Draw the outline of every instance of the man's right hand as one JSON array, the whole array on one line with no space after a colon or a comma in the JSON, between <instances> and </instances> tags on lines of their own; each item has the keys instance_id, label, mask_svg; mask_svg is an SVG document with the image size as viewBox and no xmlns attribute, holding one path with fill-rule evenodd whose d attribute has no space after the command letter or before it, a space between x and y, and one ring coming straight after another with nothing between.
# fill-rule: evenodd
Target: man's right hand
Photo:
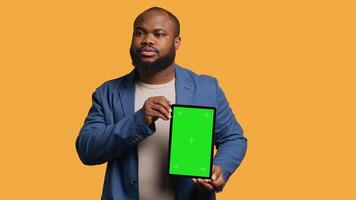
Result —
<instances>
[{"instance_id":1,"label":"man's right hand","mask_svg":"<svg viewBox=\"0 0 356 200\"><path fill-rule=\"evenodd\" d=\"M157 96L153 97L149 97L145 102L142 109L143 109L143 116L145 121L147 125L151 127L154 122L159 118L160 118L167 121L171 118L171 109L170 107L171 103L163 96Z\"/></svg>"}]
</instances>

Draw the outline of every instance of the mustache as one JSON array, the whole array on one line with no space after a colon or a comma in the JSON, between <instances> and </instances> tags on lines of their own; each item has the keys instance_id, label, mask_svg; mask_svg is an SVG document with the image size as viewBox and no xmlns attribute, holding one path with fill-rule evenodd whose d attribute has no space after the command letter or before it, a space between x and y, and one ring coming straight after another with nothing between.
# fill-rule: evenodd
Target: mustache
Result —
<instances>
[{"instance_id":1,"label":"mustache","mask_svg":"<svg viewBox=\"0 0 356 200\"><path fill-rule=\"evenodd\" d=\"M160 52L154 47L150 46L144 46L139 48L135 51L138 53L139 53L143 51L150 51L158 53Z\"/></svg>"}]
</instances>

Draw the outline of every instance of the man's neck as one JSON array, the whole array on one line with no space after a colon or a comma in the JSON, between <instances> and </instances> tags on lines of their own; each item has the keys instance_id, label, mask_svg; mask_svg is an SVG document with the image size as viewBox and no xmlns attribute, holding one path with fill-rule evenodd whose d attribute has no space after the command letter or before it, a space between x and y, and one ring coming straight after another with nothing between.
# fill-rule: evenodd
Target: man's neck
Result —
<instances>
[{"instance_id":1,"label":"man's neck","mask_svg":"<svg viewBox=\"0 0 356 200\"><path fill-rule=\"evenodd\" d=\"M175 77L175 64L171 64L170 66L165 69L161 71L157 72L148 71L138 70L139 79L143 82L149 84L162 84L167 83L174 79Z\"/></svg>"}]
</instances>

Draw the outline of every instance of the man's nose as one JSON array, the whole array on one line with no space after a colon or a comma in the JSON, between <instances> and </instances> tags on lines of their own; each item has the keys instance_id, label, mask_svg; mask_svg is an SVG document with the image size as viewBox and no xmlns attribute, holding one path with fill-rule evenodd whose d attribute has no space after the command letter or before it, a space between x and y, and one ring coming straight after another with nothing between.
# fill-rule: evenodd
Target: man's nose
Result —
<instances>
[{"instance_id":1,"label":"man's nose","mask_svg":"<svg viewBox=\"0 0 356 200\"><path fill-rule=\"evenodd\" d=\"M154 39L152 35L151 34L147 34L143 37L142 44L149 45L155 44L154 43Z\"/></svg>"}]
</instances>

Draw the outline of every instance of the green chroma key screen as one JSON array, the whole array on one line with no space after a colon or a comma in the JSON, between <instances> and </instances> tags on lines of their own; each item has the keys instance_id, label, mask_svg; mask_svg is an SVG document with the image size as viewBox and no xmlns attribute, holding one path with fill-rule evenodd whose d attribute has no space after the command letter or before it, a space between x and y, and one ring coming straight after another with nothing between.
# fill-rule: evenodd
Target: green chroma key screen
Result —
<instances>
[{"instance_id":1,"label":"green chroma key screen","mask_svg":"<svg viewBox=\"0 0 356 200\"><path fill-rule=\"evenodd\" d=\"M205 178L211 178L213 151L213 141L215 125L215 108L213 107L191 106L174 104L172 107L172 116L170 124L169 156L169 163L168 170L170 175L175 175Z\"/></svg>"}]
</instances>

